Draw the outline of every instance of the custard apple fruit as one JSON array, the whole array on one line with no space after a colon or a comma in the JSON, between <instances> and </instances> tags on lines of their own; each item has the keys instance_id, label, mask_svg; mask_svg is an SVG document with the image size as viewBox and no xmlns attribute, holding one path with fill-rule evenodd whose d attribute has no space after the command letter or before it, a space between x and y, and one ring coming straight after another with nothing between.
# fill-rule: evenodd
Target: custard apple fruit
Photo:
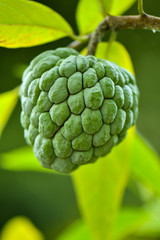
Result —
<instances>
[{"instance_id":1,"label":"custard apple fruit","mask_svg":"<svg viewBox=\"0 0 160 240\"><path fill-rule=\"evenodd\" d=\"M24 71L20 93L22 107L21 118L21 123L24 129L25 140L28 144L33 146L33 150L36 157L43 167L50 168L63 173L68 173L83 164L95 162L98 158L106 155L118 144L125 138L127 131L136 122L138 111L138 104L139 94L134 77L128 71L112 62L102 59L98 59L93 56L82 56L76 51L70 48L59 48L55 50L45 51L32 60L28 68Z\"/></svg>"}]
</instances>

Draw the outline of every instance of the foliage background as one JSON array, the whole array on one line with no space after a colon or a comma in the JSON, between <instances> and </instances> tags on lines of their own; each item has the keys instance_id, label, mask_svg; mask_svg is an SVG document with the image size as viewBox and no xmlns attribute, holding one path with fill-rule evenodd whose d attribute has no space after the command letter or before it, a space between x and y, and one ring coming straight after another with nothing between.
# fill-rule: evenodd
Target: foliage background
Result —
<instances>
[{"instance_id":1,"label":"foliage background","mask_svg":"<svg viewBox=\"0 0 160 240\"><path fill-rule=\"evenodd\" d=\"M24 215L30 218L35 224L45 235L48 240L52 239L68 224L79 217L79 212L75 197L75 195L70 177L41 173L28 172L24 173L0 170L0 229L4 225L7 220L16 215ZM119 32L117 40L125 45L131 56L137 78L138 85L141 93L140 108L140 112L137 125L139 131L151 144L160 155L159 139L160 133L159 123L160 119L160 113L159 109L160 103L159 93L160 83L159 79L160 73L159 63L160 49L160 34L149 31L135 30L128 30ZM21 80L21 73L33 57L45 50L68 45L71 39L66 38L52 43L30 48L10 49L0 48L0 92L4 92L13 88L20 84ZM25 145L22 128L19 121L20 109L20 104L19 102L6 128L0 141L0 152L4 152ZM63 0L56 1L47 0L36 1L47 5L62 15L71 25L77 33L75 18L75 10L78 0L69 1ZM160 2L157 0L152 1L146 0L144 2L145 11L150 14L160 16ZM124 204L129 205L140 205L139 197L135 194L134 195L128 190L125 195ZM136 3L126 14L135 14L138 12Z\"/></svg>"}]
</instances>

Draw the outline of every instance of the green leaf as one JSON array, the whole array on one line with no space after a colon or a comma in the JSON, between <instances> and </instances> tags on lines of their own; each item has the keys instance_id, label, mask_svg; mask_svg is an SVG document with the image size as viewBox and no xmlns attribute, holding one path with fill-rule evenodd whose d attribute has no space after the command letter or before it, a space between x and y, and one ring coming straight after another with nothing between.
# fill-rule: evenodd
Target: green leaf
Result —
<instances>
[{"instance_id":1,"label":"green leaf","mask_svg":"<svg viewBox=\"0 0 160 240\"><path fill-rule=\"evenodd\" d=\"M160 204L160 200L158 199L147 204L145 207L146 212L148 212L149 217L147 221L140 227L136 233L137 236L154 237L160 237Z\"/></svg>"},{"instance_id":2,"label":"green leaf","mask_svg":"<svg viewBox=\"0 0 160 240\"><path fill-rule=\"evenodd\" d=\"M100 8L101 12L104 17L109 13L113 4L114 0L97 0L99 3Z\"/></svg>"},{"instance_id":3,"label":"green leaf","mask_svg":"<svg viewBox=\"0 0 160 240\"><path fill-rule=\"evenodd\" d=\"M0 138L2 134L2 132L12 112L15 107L18 100L18 94L19 90L17 87L16 89L6 92L0 94Z\"/></svg>"},{"instance_id":4,"label":"green leaf","mask_svg":"<svg viewBox=\"0 0 160 240\"><path fill-rule=\"evenodd\" d=\"M115 41L111 43L107 42L102 42L98 44L96 52L96 57L99 58L108 60L116 63L121 66L125 68L129 71L134 75L134 70L133 66L132 61L128 52L124 46L120 43L116 41ZM86 48L81 51L82 56L83 55L86 55L87 49L88 48Z\"/></svg>"},{"instance_id":5,"label":"green leaf","mask_svg":"<svg viewBox=\"0 0 160 240\"><path fill-rule=\"evenodd\" d=\"M85 35L85 34L93 32L97 26L103 19L108 13L112 15L120 15L124 13L126 11L134 4L136 0L122 0L124 1L118 0L92 0L91 2L87 0L80 0L77 7L76 16L77 24L81 35Z\"/></svg>"},{"instance_id":6,"label":"green leaf","mask_svg":"<svg viewBox=\"0 0 160 240\"><path fill-rule=\"evenodd\" d=\"M133 127L129 132L127 138L119 145L112 150L112 153L103 158L98 159L93 165L89 164L82 166L76 171L72 174L75 185L75 190L77 193L77 198L81 211L94 239L96 240L113 239L114 231L114 227L116 219L119 209L128 177L129 173L130 155L130 150L134 133Z\"/></svg>"},{"instance_id":7,"label":"green leaf","mask_svg":"<svg viewBox=\"0 0 160 240\"><path fill-rule=\"evenodd\" d=\"M80 0L78 3L76 14L77 26L78 24L79 31L81 35L85 35L85 34L93 32L99 23L103 20L103 16L101 13L100 7L98 1L96 0L92 0L91 2L87 0Z\"/></svg>"},{"instance_id":8,"label":"green leaf","mask_svg":"<svg viewBox=\"0 0 160 240\"><path fill-rule=\"evenodd\" d=\"M53 41L60 38L67 36L72 36L73 32L70 26L64 19L64 18L54 11L46 6L39 3L33 1L21 0L1 0L0 3L0 46L9 48L28 47L33 46Z\"/></svg>"},{"instance_id":9,"label":"green leaf","mask_svg":"<svg viewBox=\"0 0 160 240\"><path fill-rule=\"evenodd\" d=\"M90 234L86 224L81 220L77 220L64 230L56 240L83 240L81 239L86 240L93 240L93 239Z\"/></svg>"},{"instance_id":10,"label":"green leaf","mask_svg":"<svg viewBox=\"0 0 160 240\"><path fill-rule=\"evenodd\" d=\"M134 74L134 71L132 62L129 54L125 47L120 43L116 41L114 41L110 43L106 42L99 43L97 49L96 53L96 57L109 60L112 61L125 68L133 74Z\"/></svg>"},{"instance_id":11,"label":"green leaf","mask_svg":"<svg viewBox=\"0 0 160 240\"><path fill-rule=\"evenodd\" d=\"M133 143L132 153L131 170L134 177L139 180L148 187L156 194L160 197L160 159L153 149L145 141L140 135L136 134Z\"/></svg>"},{"instance_id":12,"label":"green leaf","mask_svg":"<svg viewBox=\"0 0 160 240\"><path fill-rule=\"evenodd\" d=\"M31 147L21 147L23 148L16 149L6 153L1 154L0 157L0 168L7 170L16 171L29 171L27 170L36 171L52 171L41 167L41 166L37 159L35 157L33 153L33 151Z\"/></svg>"},{"instance_id":13,"label":"green leaf","mask_svg":"<svg viewBox=\"0 0 160 240\"><path fill-rule=\"evenodd\" d=\"M109 13L112 15L120 15L127 11L136 1L137 0L122 0L124 1L118 0L114 0L112 6L112 8L111 8Z\"/></svg>"},{"instance_id":14,"label":"green leaf","mask_svg":"<svg viewBox=\"0 0 160 240\"><path fill-rule=\"evenodd\" d=\"M136 231L142 227L146 222L148 222L151 217L147 211L142 208L138 208L134 207L126 208L125 206L120 212L118 216L115 228L115 235L114 239L117 240L125 239L127 237L136 233Z\"/></svg>"},{"instance_id":15,"label":"green leaf","mask_svg":"<svg viewBox=\"0 0 160 240\"><path fill-rule=\"evenodd\" d=\"M145 230L143 230L147 228L144 226L150 226L151 220L153 221L153 214L151 214L151 211L148 211L142 208L135 208L132 207L128 208L124 208L120 210L116 223L115 227L114 236L114 240L119 240L124 239L129 236L134 234L139 235L145 234ZM86 224L81 220L77 220L61 233L59 237L55 240L91 240L93 239L90 234Z\"/></svg>"}]
</instances>

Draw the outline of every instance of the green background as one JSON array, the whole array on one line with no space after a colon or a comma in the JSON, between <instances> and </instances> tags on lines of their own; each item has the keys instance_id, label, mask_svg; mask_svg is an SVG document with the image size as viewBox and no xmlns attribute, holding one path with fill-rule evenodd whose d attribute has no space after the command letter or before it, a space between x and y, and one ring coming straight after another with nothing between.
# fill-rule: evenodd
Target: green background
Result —
<instances>
[{"instance_id":1,"label":"green background","mask_svg":"<svg viewBox=\"0 0 160 240\"><path fill-rule=\"evenodd\" d=\"M43 173L30 173L26 172L20 173L5 171L0 170L0 229L6 221L12 217L18 215L24 215L29 217L35 224L38 228L42 230L48 240L52 239L67 225L75 219L79 217L79 212L72 183L70 177ZM137 128L141 134L145 137L156 150L160 154L159 138L160 134L159 121L160 123L160 98L159 96L160 82L159 78L160 74L159 60L160 52L160 33L153 33L152 31L134 30L126 30L118 33L117 40L124 44L131 56L135 70L138 85L141 93L139 118L138 119ZM0 48L0 92L4 92L13 88L20 84L21 80L20 76L24 68L36 55L45 50L52 49L62 46L67 46L70 42L69 37L52 43L36 47L20 49L12 49ZM25 145L22 128L19 121L20 109L20 104L19 102L6 128L0 141L0 152L4 152ZM63 16L71 25L76 33L77 31L75 20L75 10L78 0L67 1L65 0L53 1L38 1L52 8ZM160 16L160 1L156 0L152 1L144 0L144 7L145 11L150 14ZM140 204L137 196L127 191L125 197L124 204ZM137 6L136 3L126 14L137 14Z\"/></svg>"}]
</instances>

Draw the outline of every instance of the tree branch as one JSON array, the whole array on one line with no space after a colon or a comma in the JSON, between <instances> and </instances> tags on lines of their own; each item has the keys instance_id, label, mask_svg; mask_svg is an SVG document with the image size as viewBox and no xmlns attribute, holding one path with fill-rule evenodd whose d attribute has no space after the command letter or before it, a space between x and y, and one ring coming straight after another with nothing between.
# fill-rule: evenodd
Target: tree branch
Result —
<instances>
[{"instance_id":1,"label":"tree branch","mask_svg":"<svg viewBox=\"0 0 160 240\"><path fill-rule=\"evenodd\" d=\"M96 29L92 34L90 39L88 47L88 51L87 55L95 55L97 45L101 40L105 33L110 30L115 31L117 31L125 29L147 29L151 30L160 31L160 18L158 17L153 16L145 14L141 15L129 16L113 16L109 15L100 23Z\"/></svg>"}]
</instances>

